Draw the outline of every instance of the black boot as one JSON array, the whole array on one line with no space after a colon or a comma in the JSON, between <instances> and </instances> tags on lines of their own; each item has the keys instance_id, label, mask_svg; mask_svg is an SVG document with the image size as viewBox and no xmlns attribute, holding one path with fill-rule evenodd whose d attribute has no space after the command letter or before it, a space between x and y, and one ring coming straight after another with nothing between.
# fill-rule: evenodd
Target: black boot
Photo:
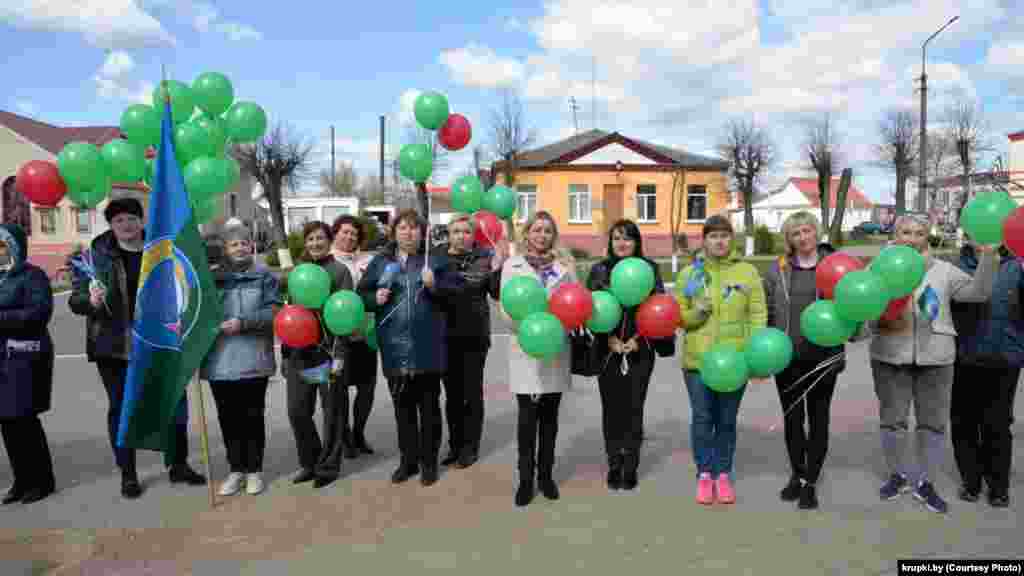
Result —
<instances>
[{"instance_id":1,"label":"black boot","mask_svg":"<svg viewBox=\"0 0 1024 576\"><path fill-rule=\"evenodd\" d=\"M45 487L41 488L31 489L24 494L21 500L22 504L28 504L42 500L56 491L53 488Z\"/></svg>"},{"instance_id":2,"label":"black boot","mask_svg":"<svg viewBox=\"0 0 1024 576\"><path fill-rule=\"evenodd\" d=\"M622 489L627 490L632 490L636 488L638 484L638 453L633 451L623 453Z\"/></svg>"},{"instance_id":3,"label":"black boot","mask_svg":"<svg viewBox=\"0 0 1024 576\"><path fill-rule=\"evenodd\" d=\"M205 485L207 481L205 477L192 469L187 463L180 463L173 466L169 469L169 479L172 484L183 483L196 486L201 485Z\"/></svg>"},{"instance_id":4,"label":"black boot","mask_svg":"<svg viewBox=\"0 0 1024 576\"><path fill-rule=\"evenodd\" d=\"M528 505L532 500L535 494L534 489L534 482L535 464L533 458L521 453L519 467L519 484L515 496L515 505L520 507Z\"/></svg>"},{"instance_id":5,"label":"black boot","mask_svg":"<svg viewBox=\"0 0 1024 576\"><path fill-rule=\"evenodd\" d=\"M785 487L780 492L780 497L782 501L791 502L798 500L800 496L803 483L800 477L794 474L789 480Z\"/></svg>"},{"instance_id":6,"label":"black boot","mask_svg":"<svg viewBox=\"0 0 1024 576\"><path fill-rule=\"evenodd\" d=\"M556 483L554 482L551 468L538 470L538 476L537 478L538 486L542 494L549 500L558 500L560 497L559 491Z\"/></svg>"},{"instance_id":7,"label":"black boot","mask_svg":"<svg viewBox=\"0 0 1024 576\"><path fill-rule=\"evenodd\" d=\"M410 479L413 476L419 473L419 469L418 465L409 461L403 457L399 466L392 475L391 479L392 483L397 484L403 483Z\"/></svg>"},{"instance_id":8,"label":"black boot","mask_svg":"<svg viewBox=\"0 0 1024 576\"><path fill-rule=\"evenodd\" d=\"M143 489L137 477L135 470L131 469L127 470L122 470L121 487L121 495L127 499L137 499L142 495Z\"/></svg>"},{"instance_id":9,"label":"black boot","mask_svg":"<svg viewBox=\"0 0 1024 576\"><path fill-rule=\"evenodd\" d=\"M623 459L622 454L615 454L608 457L608 465L609 467L606 480L608 488L611 490L617 490L622 488L622 471Z\"/></svg>"},{"instance_id":10,"label":"black boot","mask_svg":"<svg viewBox=\"0 0 1024 576\"><path fill-rule=\"evenodd\" d=\"M450 447L448 453L445 458L441 462L441 466L450 466L454 464L458 461L459 455L458 449L454 447Z\"/></svg>"},{"instance_id":11,"label":"black boot","mask_svg":"<svg viewBox=\"0 0 1024 576\"><path fill-rule=\"evenodd\" d=\"M20 501L24 495L25 491L20 488L16 483L14 486L12 486L0 502L4 505L15 503Z\"/></svg>"},{"instance_id":12,"label":"black boot","mask_svg":"<svg viewBox=\"0 0 1024 576\"><path fill-rule=\"evenodd\" d=\"M478 450L475 446L467 445L462 448L459 454L459 458L456 467L462 469L470 467L478 460L479 456Z\"/></svg>"}]
</instances>

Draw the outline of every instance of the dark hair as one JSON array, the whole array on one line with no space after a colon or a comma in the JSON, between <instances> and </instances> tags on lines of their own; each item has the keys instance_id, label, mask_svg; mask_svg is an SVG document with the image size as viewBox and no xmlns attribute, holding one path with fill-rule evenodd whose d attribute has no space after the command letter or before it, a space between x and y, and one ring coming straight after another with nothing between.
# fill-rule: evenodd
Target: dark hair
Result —
<instances>
[{"instance_id":1,"label":"dark hair","mask_svg":"<svg viewBox=\"0 0 1024 576\"><path fill-rule=\"evenodd\" d=\"M642 237L638 227L631 219L620 219L613 224L609 229L608 238L608 256L614 259L618 259L613 250L613 237L616 230L620 231L627 238L634 241L635 245L633 256L643 258Z\"/></svg>"},{"instance_id":2,"label":"dark hair","mask_svg":"<svg viewBox=\"0 0 1024 576\"><path fill-rule=\"evenodd\" d=\"M340 232L342 225L350 225L356 230L357 236L357 242L360 247L364 244L365 232L361 220L353 215L343 214L335 219L332 228L333 233L335 236Z\"/></svg>"},{"instance_id":3,"label":"dark hair","mask_svg":"<svg viewBox=\"0 0 1024 576\"><path fill-rule=\"evenodd\" d=\"M420 229L421 237L425 242L426 238L427 221L415 210L411 209L404 209L398 212L391 223L389 229L390 236L393 241L397 241L397 237L396 233L397 227L401 222L406 222L417 226Z\"/></svg>"},{"instance_id":4,"label":"dark hair","mask_svg":"<svg viewBox=\"0 0 1024 576\"><path fill-rule=\"evenodd\" d=\"M327 236L329 244L333 242L334 235L329 225L321 221L310 221L305 224L302 229L303 249L300 258L301 261L313 262L315 261L309 253L305 246L305 242L309 235L316 231L321 231Z\"/></svg>"},{"instance_id":5,"label":"dark hair","mask_svg":"<svg viewBox=\"0 0 1024 576\"><path fill-rule=\"evenodd\" d=\"M141 219L143 216L143 207L140 201L132 197L122 197L110 201L104 209L104 217L109 224L113 218L123 213L128 213L136 216Z\"/></svg>"},{"instance_id":6,"label":"dark hair","mask_svg":"<svg viewBox=\"0 0 1024 576\"><path fill-rule=\"evenodd\" d=\"M703 226L702 237L705 238L712 232L726 232L731 236L735 236L734 228L728 218L719 214L715 214L708 218L706 220Z\"/></svg>"}]
</instances>

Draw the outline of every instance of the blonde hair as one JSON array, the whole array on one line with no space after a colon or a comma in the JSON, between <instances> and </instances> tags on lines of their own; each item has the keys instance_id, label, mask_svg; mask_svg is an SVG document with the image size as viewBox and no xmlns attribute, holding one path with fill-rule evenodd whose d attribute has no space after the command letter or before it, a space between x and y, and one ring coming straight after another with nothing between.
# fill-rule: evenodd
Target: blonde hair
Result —
<instances>
[{"instance_id":1,"label":"blonde hair","mask_svg":"<svg viewBox=\"0 0 1024 576\"><path fill-rule=\"evenodd\" d=\"M793 244L790 237L792 231L800 226L809 225L814 227L816 240L821 237L822 233L821 225L819 219L812 213L808 211L799 211L792 214L785 219L782 225L781 229L785 245L785 251L787 255L793 255L795 251Z\"/></svg>"},{"instance_id":2,"label":"blonde hair","mask_svg":"<svg viewBox=\"0 0 1024 576\"><path fill-rule=\"evenodd\" d=\"M529 243L528 239L530 230L540 220L545 220L551 225L553 232L552 245L550 250L555 254L557 260L565 264L576 262L569 252L561 247L559 243L559 232L557 223L552 215L548 211L537 211L537 212L528 219L523 226L518 248L521 254L526 254L529 249Z\"/></svg>"},{"instance_id":3,"label":"blonde hair","mask_svg":"<svg viewBox=\"0 0 1024 576\"><path fill-rule=\"evenodd\" d=\"M456 213L452 218L447 225L447 229L450 235L453 230L455 225L464 222L468 224L471 235L475 230L476 226L473 216L467 213Z\"/></svg>"}]
</instances>

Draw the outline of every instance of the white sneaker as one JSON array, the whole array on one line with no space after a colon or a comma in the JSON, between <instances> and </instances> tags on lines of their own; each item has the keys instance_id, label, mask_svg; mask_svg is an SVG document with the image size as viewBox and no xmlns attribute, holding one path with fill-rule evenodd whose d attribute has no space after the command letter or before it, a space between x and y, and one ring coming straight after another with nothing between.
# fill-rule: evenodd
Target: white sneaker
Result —
<instances>
[{"instance_id":1,"label":"white sneaker","mask_svg":"<svg viewBox=\"0 0 1024 576\"><path fill-rule=\"evenodd\" d=\"M258 473L250 473L246 475L246 492L250 495L256 495L261 493L264 488L264 484L260 474Z\"/></svg>"},{"instance_id":2,"label":"white sneaker","mask_svg":"<svg viewBox=\"0 0 1024 576\"><path fill-rule=\"evenodd\" d=\"M220 496L230 496L239 492L243 478L243 474L238 472L231 472L220 486L219 493Z\"/></svg>"}]
</instances>

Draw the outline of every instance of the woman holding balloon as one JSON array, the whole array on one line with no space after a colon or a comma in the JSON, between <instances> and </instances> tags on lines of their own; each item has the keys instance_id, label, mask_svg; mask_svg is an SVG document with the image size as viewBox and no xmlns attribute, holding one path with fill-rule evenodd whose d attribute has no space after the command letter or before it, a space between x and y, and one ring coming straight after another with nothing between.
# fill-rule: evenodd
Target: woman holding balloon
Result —
<instances>
[{"instance_id":1,"label":"woman holding balloon","mask_svg":"<svg viewBox=\"0 0 1024 576\"><path fill-rule=\"evenodd\" d=\"M393 483L402 483L418 473L423 486L433 485L438 479L438 451L443 431L440 404L440 380L446 369L446 330L444 308L454 298L461 282L459 276L449 274L446 256L426 254L426 222L415 210L402 210L394 220L390 230L392 242L373 259L361 280L358 289L368 312L374 313L384 375L387 380L395 408L401 457L400 464L391 477Z\"/></svg>"},{"instance_id":2,"label":"woman holding balloon","mask_svg":"<svg viewBox=\"0 0 1024 576\"><path fill-rule=\"evenodd\" d=\"M666 338L648 338L641 333L638 321L638 305L624 307L618 315L619 320L608 333L598 332L595 343L599 350L598 357L607 360L598 377L602 406L602 419L605 445L608 462L607 484L609 489L634 489L638 482L637 470L643 431L644 406L657 352L664 357L674 354L674 333L678 319L673 317L670 327L673 335ZM612 273L621 262L624 267L647 264L651 271L643 277L654 279L654 294L665 294L664 286L657 272L657 265L643 256L641 231L633 221L624 218L613 224L609 232L608 257L592 267L586 284L591 291L612 291ZM596 315L600 321L602 306L595 301ZM646 298L648 294L636 294L637 298ZM591 322L591 329L598 328ZM678 309L674 304L672 313ZM615 301L615 310L620 305Z\"/></svg>"},{"instance_id":3,"label":"woman holding balloon","mask_svg":"<svg viewBox=\"0 0 1024 576\"><path fill-rule=\"evenodd\" d=\"M883 500L895 499L902 493L913 490L914 496L933 512L946 513L948 506L932 483L944 457L945 445L944 437L956 356L955 332L949 302L983 302L989 299L997 269L996 257L991 246L979 246L980 262L973 277L946 261L930 256L928 239L929 221L919 215L903 214L894 223L894 245L882 251L872 264L886 282L891 298L905 298L901 311L885 316L877 322L877 333L870 346L872 372L879 405L882 448L890 475L878 491ZM918 473L914 476L904 459L908 435L907 415L913 403L915 412Z\"/></svg>"},{"instance_id":4,"label":"woman holding balloon","mask_svg":"<svg viewBox=\"0 0 1024 576\"><path fill-rule=\"evenodd\" d=\"M501 290L503 309L517 324L518 339L509 349L510 390L516 395L518 410L517 431L519 483L515 495L515 504L520 507L529 504L534 497L534 474L541 492L550 500L559 499L559 492L552 476L558 427L558 413L562 394L571 388L571 357L561 322L554 316L546 313L548 296L562 285L576 282L575 264L572 258L558 249L558 228L553 218L547 211L539 211L525 223L525 235L520 248L521 253L508 259L502 267ZM509 300L521 292L530 293L530 304L522 311Z\"/></svg>"},{"instance_id":5,"label":"woman holding balloon","mask_svg":"<svg viewBox=\"0 0 1024 576\"><path fill-rule=\"evenodd\" d=\"M719 214L706 219L703 229L703 248L693 263L680 272L677 282L682 327L686 330L685 355L682 361L685 380L691 404L691 440L697 468L697 503L708 504L717 501L724 504L734 504L736 496L731 477L736 441L738 411L749 375L742 351L752 334L765 326L767 314L763 284L756 267L740 260L733 250L734 232L728 219Z\"/></svg>"},{"instance_id":6,"label":"woman holding balloon","mask_svg":"<svg viewBox=\"0 0 1024 576\"><path fill-rule=\"evenodd\" d=\"M292 480L295 484L313 481L316 488L327 486L339 478L348 414L348 394L343 373L347 349L347 338L329 334L318 325L317 329L322 333L308 346L284 351L287 357L285 370L288 414L297 449L301 470ZM319 280L323 272L305 265L297 266L287 279L287 288L292 301L314 309L322 308L328 296L339 290L352 290L354 286L350 271L330 253L333 236L330 226L321 221L311 221L303 227L304 250L299 260L319 267L326 272L327 279ZM323 422L323 442L317 431L313 418L318 392L320 397ZM317 320L321 320L321 313L316 312Z\"/></svg>"}]
</instances>

